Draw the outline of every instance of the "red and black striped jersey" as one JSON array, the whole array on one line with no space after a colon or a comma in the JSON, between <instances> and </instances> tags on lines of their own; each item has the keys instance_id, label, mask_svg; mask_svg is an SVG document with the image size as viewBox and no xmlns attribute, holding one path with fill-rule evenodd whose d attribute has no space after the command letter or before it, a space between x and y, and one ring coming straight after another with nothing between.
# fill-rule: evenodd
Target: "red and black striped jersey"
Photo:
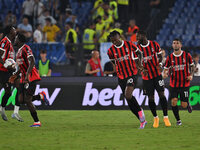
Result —
<instances>
[{"instance_id":1,"label":"red and black striped jersey","mask_svg":"<svg viewBox=\"0 0 200 150\"><path fill-rule=\"evenodd\" d=\"M148 71L148 75L144 76L144 74L142 73L141 72L143 80L149 80L158 76L161 75L161 74L157 66L159 65L159 61L157 55L162 53L161 50L161 49L158 43L157 42L148 40L148 41L147 45L143 45L139 44L137 45L139 49L142 53L142 61L144 69L147 69Z\"/></svg>"},{"instance_id":2,"label":"red and black striped jersey","mask_svg":"<svg viewBox=\"0 0 200 150\"><path fill-rule=\"evenodd\" d=\"M27 59L31 56L33 56L32 50L31 49L28 45L24 44L18 51L16 57L16 61L19 67L20 71L22 75L21 78L21 82L23 82L25 78L29 65L29 60ZM29 75L29 80L30 82L38 80L42 80L41 79L39 75L39 73L35 66L34 66L30 74Z\"/></svg>"},{"instance_id":3,"label":"red and black striped jersey","mask_svg":"<svg viewBox=\"0 0 200 150\"><path fill-rule=\"evenodd\" d=\"M14 50L11 42L6 35L0 42L0 50L4 52L2 56L3 61L5 62L5 60L9 58L14 59ZM4 65L0 63L0 71L4 71L6 72L9 70L7 69L3 66Z\"/></svg>"},{"instance_id":4,"label":"red and black striped jersey","mask_svg":"<svg viewBox=\"0 0 200 150\"><path fill-rule=\"evenodd\" d=\"M135 53L138 49L136 45L130 42L126 41L122 41L122 45L120 46L113 45L109 48L107 53L111 61L115 61L117 75L120 79L124 79L132 76L137 74L137 69L135 61L135 59L138 59L137 55Z\"/></svg>"},{"instance_id":5,"label":"red and black striped jersey","mask_svg":"<svg viewBox=\"0 0 200 150\"><path fill-rule=\"evenodd\" d=\"M166 60L165 70L166 69L170 69L170 86L173 87L188 87L190 85L190 81L186 79L190 74L190 66L194 65L191 54L184 51L181 51L180 55L176 55L173 53L168 56Z\"/></svg>"}]
</instances>

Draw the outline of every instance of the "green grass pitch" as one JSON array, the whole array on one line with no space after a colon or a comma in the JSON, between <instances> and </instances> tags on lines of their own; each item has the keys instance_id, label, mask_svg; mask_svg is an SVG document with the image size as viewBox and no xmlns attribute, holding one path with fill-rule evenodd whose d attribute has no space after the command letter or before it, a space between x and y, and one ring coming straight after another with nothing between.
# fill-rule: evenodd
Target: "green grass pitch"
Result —
<instances>
[{"instance_id":1,"label":"green grass pitch","mask_svg":"<svg viewBox=\"0 0 200 150\"><path fill-rule=\"evenodd\" d=\"M181 126L176 126L176 121L171 111L169 111L169 117L173 127L165 127L163 122L162 111L158 112L160 119L160 127L156 129L152 128L153 118L149 110L145 110L146 118L148 123L145 129L141 130L138 129L139 125L139 121L128 110L122 111L56 111L52 110L48 111L41 110L37 112L42 124L42 128L31 128L29 127L33 122L29 112L27 111L19 111L25 122L19 122L11 118L12 111L6 111L9 121L5 122L0 117L0 150L159 150L200 150L200 111L193 111L191 115L186 111L180 111L180 114L183 125Z\"/></svg>"}]
</instances>

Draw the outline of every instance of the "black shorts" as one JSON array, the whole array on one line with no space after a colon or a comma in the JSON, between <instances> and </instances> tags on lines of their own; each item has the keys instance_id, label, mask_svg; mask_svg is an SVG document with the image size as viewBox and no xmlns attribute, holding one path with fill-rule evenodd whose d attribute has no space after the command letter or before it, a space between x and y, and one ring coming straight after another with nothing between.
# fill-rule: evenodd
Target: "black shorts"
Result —
<instances>
[{"instance_id":1,"label":"black shorts","mask_svg":"<svg viewBox=\"0 0 200 150\"><path fill-rule=\"evenodd\" d=\"M188 102L189 100L189 87L176 88L170 87L170 100L173 98L179 98L180 95L180 100L184 102Z\"/></svg>"},{"instance_id":2,"label":"black shorts","mask_svg":"<svg viewBox=\"0 0 200 150\"><path fill-rule=\"evenodd\" d=\"M164 80L163 80L161 75L157 77L149 80L143 80L143 94L146 95L150 96L154 95L154 91L156 90L158 92L164 92Z\"/></svg>"},{"instance_id":3,"label":"black shorts","mask_svg":"<svg viewBox=\"0 0 200 150\"><path fill-rule=\"evenodd\" d=\"M21 93L26 94L32 96L34 95L36 87L36 81L34 81L27 84L23 83L20 83L19 90L19 94L23 94Z\"/></svg>"},{"instance_id":4,"label":"black shorts","mask_svg":"<svg viewBox=\"0 0 200 150\"><path fill-rule=\"evenodd\" d=\"M11 84L8 82L10 77L12 74L9 72L0 71L0 83L3 87L4 88L9 88L7 87L11 88Z\"/></svg>"},{"instance_id":5,"label":"black shorts","mask_svg":"<svg viewBox=\"0 0 200 150\"><path fill-rule=\"evenodd\" d=\"M137 76L132 76L125 79L122 79L118 78L118 83L120 86L123 93L124 95L126 87L129 86L134 86L135 88L137 80Z\"/></svg>"}]
</instances>

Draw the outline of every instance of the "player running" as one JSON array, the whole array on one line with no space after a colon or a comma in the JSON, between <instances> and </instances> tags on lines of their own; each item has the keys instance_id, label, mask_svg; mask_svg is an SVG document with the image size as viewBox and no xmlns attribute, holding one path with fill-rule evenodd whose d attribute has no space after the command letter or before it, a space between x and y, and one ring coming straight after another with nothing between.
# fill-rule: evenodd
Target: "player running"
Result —
<instances>
[{"instance_id":1,"label":"player running","mask_svg":"<svg viewBox=\"0 0 200 150\"><path fill-rule=\"evenodd\" d=\"M138 64L139 62L137 55L134 55L134 51L136 51L138 47L130 42L121 40L120 32L114 31L110 33L109 38L110 38L113 45L109 48L107 53L109 57L113 64L115 64L118 78L118 83L120 86L122 90L123 94L126 99L128 103L128 105L133 114L135 114L138 119L139 119L141 123L140 125L140 129L144 128L147 122L145 121L145 117L144 113L142 109L139 105L137 101L134 96L132 96L133 91L136 83L137 77L136 78L137 72L137 70L135 60Z\"/></svg>"},{"instance_id":2,"label":"player running","mask_svg":"<svg viewBox=\"0 0 200 150\"><path fill-rule=\"evenodd\" d=\"M27 106L29 110L34 121L34 124L29 127L40 127L41 125L37 115L36 109L32 102L33 96L36 86L36 82L41 80L41 79L37 70L35 67L35 60L31 50L29 46L25 44L25 36L22 34L18 34L16 37L15 42L16 47L17 45L18 51L16 55L16 61L19 67L19 71L15 74L16 77L19 73L20 71L21 75L20 84L18 91L19 89L19 102L21 103L25 103Z\"/></svg>"},{"instance_id":3,"label":"player running","mask_svg":"<svg viewBox=\"0 0 200 150\"><path fill-rule=\"evenodd\" d=\"M6 115L5 112L5 108L9 98L11 95L11 85L8 81L10 76L11 76L13 71L15 71L14 67L12 65L8 66L6 65L5 60L9 58L14 59L14 50L12 45L12 41L14 40L16 35L16 31L14 27L12 26L6 26L5 30L4 28L4 33L5 37L0 41L0 85L1 83L5 91L5 93L2 99L2 103L0 107L0 112L3 120L6 121L8 120Z\"/></svg>"},{"instance_id":4,"label":"player running","mask_svg":"<svg viewBox=\"0 0 200 150\"><path fill-rule=\"evenodd\" d=\"M174 115L177 121L177 125L182 125L182 123L179 116L179 110L177 105L178 97L179 95L181 100L181 105L184 109L185 108L187 107L189 112L192 112L192 109L190 105L188 105L189 99L189 90L190 82L193 78L193 73L194 75L195 67L192 58L192 56L188 53L182 50L182 44L180 40L181 39L174 39L172 45L174 52L168 56L166 60L166 64L164 68L163 77L164 78L168 77L168 74L170 74L170 96L172 108Z\"/></svg>"},{"instance_id":5,"label":"player running","mask_svg":"<svg viewBox=\"0 0 200 150\"><path fill-rule=\"evenodd\" d=\"M160 71L160 67L162 60L162 53L160 47L158 43L154 41L147 40L146 32L139 30L136 36L138 43L138 47L141 52L142 56L140 56L142 60L143 66L146 71L141 73L142 74L144 94L148 96L149 102L149 107L154 117L154 121L153 125L154 129L159 127L159 118L156 111L156 105L154 99L154 91L156 90L158 93L160 100L161 106L163 111L164 119L165 126L169 127L171 124L168 118L168 111L167 100L164 94L164 82L161 75Z\"/></svg>"}]
</instances>

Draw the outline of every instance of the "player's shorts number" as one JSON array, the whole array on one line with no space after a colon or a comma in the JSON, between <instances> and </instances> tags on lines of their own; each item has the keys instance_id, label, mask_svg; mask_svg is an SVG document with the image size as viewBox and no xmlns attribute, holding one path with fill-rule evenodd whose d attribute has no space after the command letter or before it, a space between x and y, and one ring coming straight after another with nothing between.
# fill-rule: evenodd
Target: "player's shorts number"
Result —
<instances>
[{"instance_id":1,"label":"player's shorts number","mask_svg":"<svg viewBox=\"0 0 200 150\"><path fill-rule=\"evenodd\" d=\"M188 97L188 91L184 91L185 97Z\"/></svg>"},{"instance_id":2,"label":"player's shorts number","mask_svg":"<svg viewBox=\"0 0 200 150\"><path fill-rule=\"evenodd\" d=\"M159 81L159 86L164 86L164 80L159 80L158 83Z\"/></svg>"}]
</instances>

